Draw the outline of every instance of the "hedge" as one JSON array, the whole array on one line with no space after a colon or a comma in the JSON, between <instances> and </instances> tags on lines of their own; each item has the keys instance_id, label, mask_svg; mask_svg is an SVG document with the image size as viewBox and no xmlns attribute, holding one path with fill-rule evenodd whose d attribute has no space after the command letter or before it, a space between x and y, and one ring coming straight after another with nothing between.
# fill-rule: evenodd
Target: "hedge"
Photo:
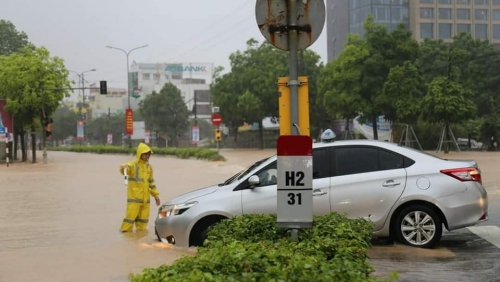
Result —
<instances>
[{"instance_id":1,"label":"hedge","mask_svg":"<svg viewBox=\"0 0 500 282\"><path fill-rule=\"evenodd\" d=\"M391 273L385 280L380 280L372 275L374 270L367 262L367 251L371 244L373 224L365 219L349 219L335 212L324 216L315 216L313 228L299 231L299 241L293 241L289 230L276 227L276 215L246 215L224 220L217 224L209 231L207 240L194 256L184 256L170 265L162 265L157 268L146 268L139 274L129 276L132 282L154 282L158 281L189 282L205 281L209 282L236 281L250 282L259 281L288 281L292 282L312 281L323 282L339 281L360 282L393 281L399 278L397 272Z\"/></svg>"},{"instance_id":2,"label":"hedge","mask_svg":"<svg viewBox=\"0 0 500 282\"><path fill-rule=\"evenodd\" d=\"M225 161L225 158L219 154L216 150L205 148L153 148L152 149L155 155L160 155L167 156L165 155L175 156L184 159L193 158L214 161ZM60 151L84 153L111 154L119 154L136 155L136 148L131 148L119 146L99 145L88 146L74 145L75 146L63 147L50 147L46 150L55 151Z\"/></svg>"}]
</instances>

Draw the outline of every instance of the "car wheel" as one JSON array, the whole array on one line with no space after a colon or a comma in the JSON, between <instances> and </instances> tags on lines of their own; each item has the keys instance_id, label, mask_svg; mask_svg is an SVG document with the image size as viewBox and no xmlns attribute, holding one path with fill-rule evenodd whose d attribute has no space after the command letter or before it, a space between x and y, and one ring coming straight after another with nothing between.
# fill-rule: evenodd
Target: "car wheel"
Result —
<instances>
[{"instance_id":1,"label":"car wheel","mask_svg":"<svg viewBox=\"0 0 500 282\"><path fill-rule=\"evenodd\" d=\"M157 231L156 226L155 228L155 233L157 237L158 241L162 242L162 241Z\"/></svg>"},{"instance_id":2,"label":"car wheel","mask_svg":"<svg viewBox=\"0 0 500 282\"><path fill-rule=\"evenodd\" d=\"M208 232L210 228L216 224L217 223L214 223L207 225L200 228L200 232L196 241L195 244L196 247L200 247L203 246L204 241L206 240L208 236Z\"/></svg>"},{"instance_id":3,"label":"car wheel","mask_svg":"<svg viewBox=\"0 0 500 282\"><path fill-rule=\"evenodd\" d=\"M414 205L403 209L397 216L396 222L394 229L397 239L400 243L416 247L429 248L433 246L441 239L442 231L442 223L440 218L434 210L424 205Z\"/></svg>"}]
</instances>

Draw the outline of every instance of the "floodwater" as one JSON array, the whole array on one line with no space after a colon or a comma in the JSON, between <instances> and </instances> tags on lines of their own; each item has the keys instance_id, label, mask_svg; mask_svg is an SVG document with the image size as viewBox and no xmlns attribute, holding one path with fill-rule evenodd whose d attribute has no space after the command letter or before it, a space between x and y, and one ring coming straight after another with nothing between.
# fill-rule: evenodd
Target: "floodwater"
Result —
<instances>
[{"instance_id":1,"label":"floodwater","mask_svg":"<svg viewBox=\"0 0 500 282\"><path fill-rule=\"evenodd\" d=\"M170 263L181 255L192 253L192 251L176 249L167 244L158 242L154 233L154 220L157 210L156 204L152 203L148 231L141 233L119 234L119 228L125 212L126 196L126 187L118 171L118 164L130 160L131 156L86 154L55 152L48 152L48 164L43 165L40 152L38 164L13 163L10 167L0 166L0 282L35 281L127 281L128 273L138 273L144 268ZM155 179L163 202L182 192L221 182L259 158L272 154L272 150L259 152L242 150L243 151L228 151L228 162L224 163L193 160L183 160L172 157L151 156L151 163L155 169Z\"/></svg>"},{"instance_id":2,"label":"floodwater","mask_svg":"<svg viewBox=\"0 0 500 282\"><path fill-rule=\"evenodd\" d=\"M39 164L15 163L10 166L0 165L0 282L35 281L127 281L128 273L138 273L144 268L168 264L183 255L193 254L193 250L180 249L157 241L154 232L154 223L157 207L152 203L148 232L120 234L118 230L125 212L126 188L117 167L120 163L131 160L132 156L48 152L49 163L44 165L39 153ZM155 169L155 179L163 202L183 192L220 182L259 159L274 154L274 150L222 150L228 161L224 163L193 160L183 160L172 157L152 156L151 163ZM393 261L404 261L406 256L416 252L403 247L377 246L371 251L370 256L379 273L388 273L397 266ZM499 155L463 153L448 155L453 158L471 158L480 159L479 163L483 170L483 177L490 187L499 187L500 179L494 174L498 171ZM418 251L423 259L430 257L446 259L456 256L445 248L436 255L431 251ZM390 253L392 258L389 262L382 263Z\"/></svg>"}]
</instances>

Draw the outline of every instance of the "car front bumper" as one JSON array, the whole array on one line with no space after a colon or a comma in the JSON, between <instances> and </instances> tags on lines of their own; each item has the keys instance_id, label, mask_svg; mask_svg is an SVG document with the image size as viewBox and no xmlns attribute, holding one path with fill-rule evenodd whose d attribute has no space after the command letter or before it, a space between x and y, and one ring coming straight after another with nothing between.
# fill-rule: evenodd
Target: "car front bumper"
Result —
<instances>
[{"instance_id":1,"label":"car front bumper","mask_svg":"<svg viewBox=\"0 0 500 282\"><path fill-rule=\"evenodd\" d=\"M167 243L174 244L180 247L189 247L189 227L193 219L188 211L179 215L175 215L164 217L157 216L155 220L155 230L158 236L162 242Z\"/></svg>"}]
</instances>

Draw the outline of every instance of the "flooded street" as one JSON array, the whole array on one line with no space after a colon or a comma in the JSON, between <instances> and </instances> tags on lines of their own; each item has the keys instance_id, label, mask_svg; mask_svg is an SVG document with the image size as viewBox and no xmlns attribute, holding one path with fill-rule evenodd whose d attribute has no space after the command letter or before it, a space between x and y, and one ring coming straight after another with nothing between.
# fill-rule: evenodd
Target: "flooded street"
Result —
<instances>
[{"instance_id":1,"label":"flooded street","mask_svg":"<svg viewBox=\"0 0 500 282\"><path fill-rule=\"evenodd\" d=\"M39 164L13 164L8 168L4 165L0 166L0 258L0 282L35 281L127 281L128 273L137 273L146 267L153 267L170 263L180 256L194 251L177 249L157 241L154 232L154 219L158 209L152 202L148 232L121 235L118 230L125 213L126 197L126 188L118 171L118 164L131 160L132 156L84 154L57 152L48 152L49 165L41 164L41 152L39 156ZM151 163L155 169L155 179L163 202L183 192L220 182L257 160L273 154L274 150L257 151L253 150L220 151L229 160L224 163L193 160L183 160L171 157L152 156ZM371 252L372 262L381 273L405 266L404 260L412 251L404 247L392 246L377 246ZM498 193L500 185L499 166L500 154L472 153L451 154L449 158L476 158L481 166L484 181L493 193ZM453 259L458 254L449 250L446 240L442 250L413 252L411 265L416 266L425 261L430 262ZM391 260L384 264L385 254L392 252ZM459 270L457 266L467 263L454 264L453 272ZM491 256L487 259L500 261L498 257ZM429 263L422 266L430 267Z\"/></svg>"},{"instance_id":2,"label":"flooded street","mask_svg":"<svg viewBox=\"0 0 500 282\"><path fill-rule=\"evenodd\" d=\"M125 213L126 195L126 188L118 171L118 164L129 161L132 157L120 155L101 155L55 152L48 152L49 165L41 164L41 153L39 164L12 164L9 168L0 165L0 177L2 181L0 185L0 282L29 281L125 281L129 272L137 273L144 268L171 262L188 251L178 250L167 250L171 246L157 242L154 232L154 219L157 212L157 205L152 204L149 224L147 233L129 234L120 234L118 230ZM155 169L155 177L163 202L183 192L222 181L242 169L241 165L247 165L257 158L273 152L242 152L228 155L229 162L217 163L194 160L183 160L171 157L152 156L151 162Z\"/></svg>"}]
</instances>

